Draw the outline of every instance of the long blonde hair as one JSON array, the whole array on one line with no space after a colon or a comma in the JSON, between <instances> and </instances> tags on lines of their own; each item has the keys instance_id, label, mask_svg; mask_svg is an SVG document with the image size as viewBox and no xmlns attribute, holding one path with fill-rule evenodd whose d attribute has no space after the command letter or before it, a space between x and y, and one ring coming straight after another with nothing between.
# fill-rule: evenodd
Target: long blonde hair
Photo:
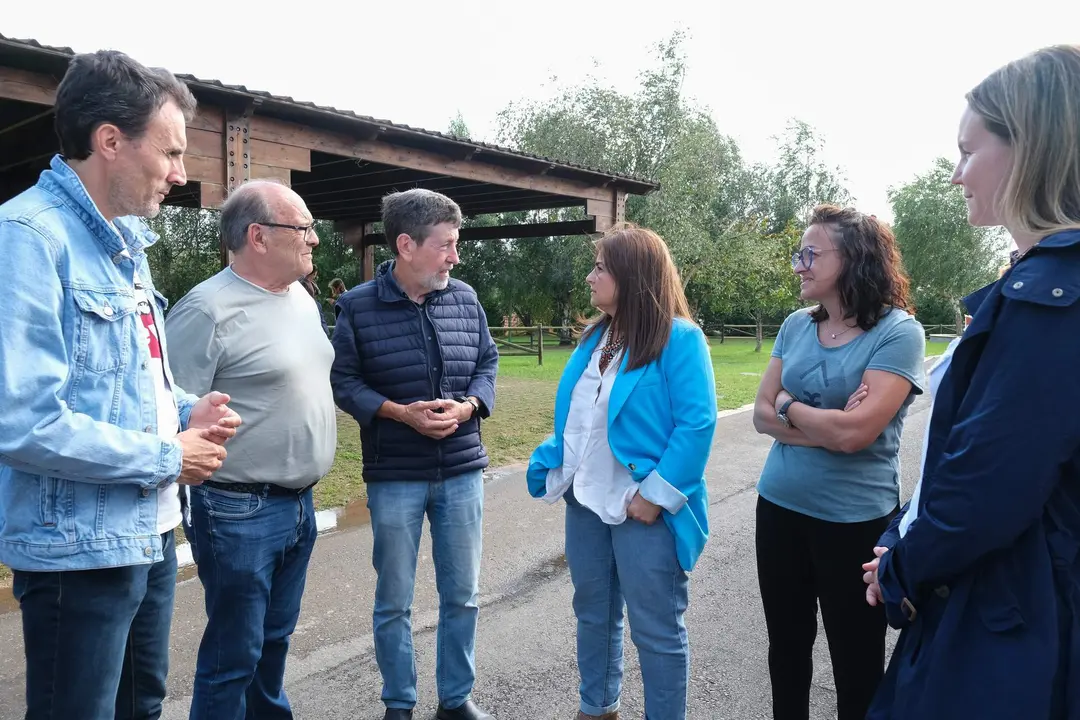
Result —
<instances>
[{"instance_id":1,"label":"long blonde hair","mask_svg":"<svg viewBox=\"0 0 1080 720\"><path fill-rule=\"evenodd\" d=\"M967 94L966 98L972 110L982 118L987 128L1010 145L1014 152L1013 166L1002 196L1001 216L1009 230L1041 236L1080 227L1080 45L1058 45L1039 50L996 70Z\"/></svg>"}]
</instances>

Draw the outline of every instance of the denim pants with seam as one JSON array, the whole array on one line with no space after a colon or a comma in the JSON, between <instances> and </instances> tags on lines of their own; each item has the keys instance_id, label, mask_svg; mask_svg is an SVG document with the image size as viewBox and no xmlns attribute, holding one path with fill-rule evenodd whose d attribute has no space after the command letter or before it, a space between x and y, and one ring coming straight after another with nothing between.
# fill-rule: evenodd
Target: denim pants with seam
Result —
<instances>
[{"instance_id":1,"label":"denim pants with seam","mask_svg":"<svg viewBox=\"0 0 1080 720\"><path fill-rule=\"evenodd\" d=\"M191 526L185 525L205 594L207 622L198 652L190 720L290 720L293 716L284 688L284 673L290 639L298 621L309 563L317 533L311 489L297 495L236 492L196 485L191 489Z\"/></svg>"},{"instance_id":2,"label":"denim pants with seam","mask_svg":"<svg viewBox=\"0 0 1080 720\"><path fill-rule=\"evenodd\" d=\"M684 617L688 604L688 576L678 563L674 537L661 516L651 526L629 518L619 525L609 525L575 499L572 486L565 495L566 556L574 588L573 605L577 621L577 655L580 677L581 711L588 715L603 715L619 709L623 675L624 608L629 616L632 640L638 651L644 687L645 715L648 720L684 720L686 713L689 676L689 643Z\"/></svg>"},{"instance_id":3,"label":"denim pants with seam","mask_svg":"<svg viewBox=\"0 0 1080 720\"><path fill-rule=\"evenodd\" d=\"M382 702L389 708L411 709L416 703L416 677L411 618L419 546L425 514L429 520L439 605L436 651L436 687L440 703L447 708L457 708L470 699L475 677L474 647L478 613L479 579L482 546L483 478L480 470L437 481L380 481L366 485L374 538L373 563L377 576L373 622L376 657L383 679Z\"/></svg>"}]
</instances>

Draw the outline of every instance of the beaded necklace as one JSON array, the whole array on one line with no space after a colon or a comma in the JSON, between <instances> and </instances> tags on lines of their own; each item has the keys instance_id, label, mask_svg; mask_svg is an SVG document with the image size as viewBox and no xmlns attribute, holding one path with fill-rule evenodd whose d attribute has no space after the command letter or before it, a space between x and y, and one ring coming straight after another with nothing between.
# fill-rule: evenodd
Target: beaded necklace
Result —
<instances>
[{"instance_id":1,"label":"beaded necklace","mask_svg":"<svg viewBox=\"0 0 1080 720\"><path fill-rule=\"evenodd\" d=\"M622 348L624 343L622 339L616 340L609 339L602 348L599 363L600 374L603 375L608 367L611 361Z\"/></svg>"}]
</instances>

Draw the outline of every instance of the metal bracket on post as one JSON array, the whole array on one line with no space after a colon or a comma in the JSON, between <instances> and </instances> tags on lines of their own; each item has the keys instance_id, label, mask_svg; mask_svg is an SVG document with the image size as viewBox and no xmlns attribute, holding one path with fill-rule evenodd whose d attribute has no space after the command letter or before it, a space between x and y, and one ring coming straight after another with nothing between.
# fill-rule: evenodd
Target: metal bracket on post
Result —
<instances>
[{"instance_id":1,"label":"metal bracket on post","mask_svg":"<svg viewBox=\"0 0 1080 720\"><path fill-rule=\"evenodd\" d=\"M250 123L253 105L249 104L239 111L230 109L226 111L224 132L225 152L225 184L226 198L251 177L252 160L251 156ZM227 267L231 261L231 254L222 240L221 251L221 259L223 267Z\"/></svg>"}]
</instances>

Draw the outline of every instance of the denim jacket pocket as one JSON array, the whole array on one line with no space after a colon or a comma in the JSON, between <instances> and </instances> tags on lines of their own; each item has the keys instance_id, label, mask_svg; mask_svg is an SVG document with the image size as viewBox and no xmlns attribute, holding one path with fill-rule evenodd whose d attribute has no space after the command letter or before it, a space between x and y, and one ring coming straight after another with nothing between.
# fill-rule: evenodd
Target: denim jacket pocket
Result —
<instances>
[{"instance_id":1,"label":"denim jacket pocket","mask_svg":"<svg viewBox=\"0 0 1080 720\"><path fill-rule=\"evenodd\" d=\"M78 289L71 289L71 295L76 308L75 364L93 372L106 372L115 370L122 365L129 345L129 336L135 337L129 325L134 321L135 305L133 297L125 294Z\"/></svg>"},{"instance_id":2,"label":"denim jacket pocket","mask_svg":"<svg viewBox=\"0 0 1080 720\"><path fill-rule=\"evenodd\" d=\"M44 476L39 476L41 499L41 518L43 527L57 527L60 523L65 510L63 506L67 488L67 481L59 478Z\"/></svg>"}]
</instances>

